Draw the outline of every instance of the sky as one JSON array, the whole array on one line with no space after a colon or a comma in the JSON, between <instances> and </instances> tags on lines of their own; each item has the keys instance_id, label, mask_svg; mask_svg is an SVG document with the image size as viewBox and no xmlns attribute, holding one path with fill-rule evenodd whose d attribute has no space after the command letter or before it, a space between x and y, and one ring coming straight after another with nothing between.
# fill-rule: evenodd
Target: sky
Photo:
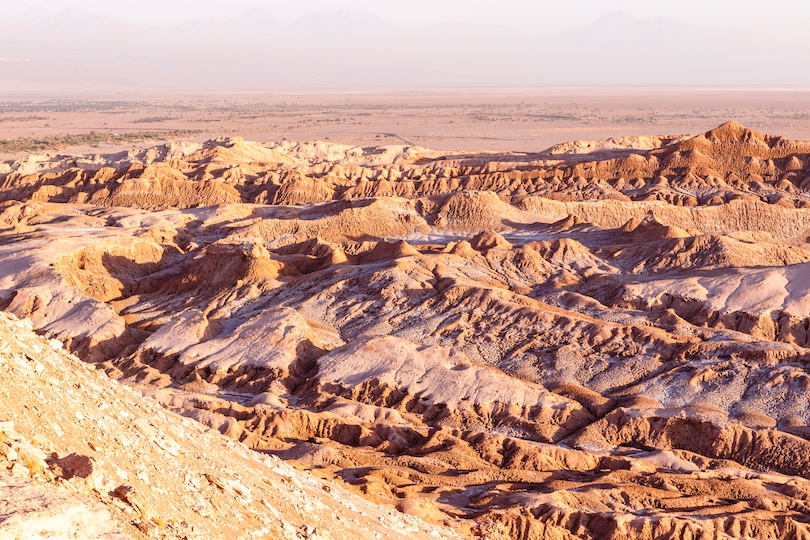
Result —
<instances>
[{"instance_id":1,"label":"sky","mask_svg":"<svg viewBox=\"0 0 810 540\"><path fill-rule=\"evenodd\" d=\"M60 0L0 0L0 16L12 15L33 7L41 7L53 13L72 8L104 14L140 25L153 26L168 26L194 18L226 19L236 17L252 7L263 7L279 18L293 20L307 13L329 10L351 9L371 12L398 26L421 27L450 22L466 22L507 26L525 34L550 34L587 25L607 13L622 10L640 18L667 16L691 23L708 26L734 24L743 32L765 27L771 30L787 25L798 29L810 21L810 3L806 0L505 0L230 0Z\"/></svg>"},{"instance_id":2,"label":"sky","mask_svg":"<svg viewBox=\"0 0 810 540\"><path fill-rule=\"evenodd\" d=\"M810 21L810 0L242 0L0 0L0 90L13 84L23 88L135 88L300 89L408 87L615 86L810 86L810 73L804 68L810 55L810 42L805 37ZM243 13L261 7L281 23ZM52 17L65 10L77 10L66 16ZM122 24L96 15L104 15L130 24Z\"/></svg>"}]
</instances>

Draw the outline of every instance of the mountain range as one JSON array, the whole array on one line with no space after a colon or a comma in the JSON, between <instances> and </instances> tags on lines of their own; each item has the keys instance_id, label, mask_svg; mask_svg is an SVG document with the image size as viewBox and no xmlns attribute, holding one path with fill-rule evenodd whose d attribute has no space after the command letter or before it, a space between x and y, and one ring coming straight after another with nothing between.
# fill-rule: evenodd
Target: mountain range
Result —
<instances>
[{"instance_id":1,"label":"mountain range","mask_svg":"<svg viewBox=\"0 0 810 540\"><path fill-rule=\"evenodd\" d=\"M357 11L316 12L290 22L279 19L262 8L254 8L237 18L224 21L194 19L166 28L145 28L106 16L70 9L54 15L44 10L29 10L18 16L0 18L0 81L6 89L22 88L119 90L124 89L256 90L348 89L362 87L477 87L603 85L799 85L810 83L810 74L793 68L801 63L806 51L797 48L776 54L733 28L708 29L667 17L639 19L625 12L610 13L586 27L557 33L549 28L538 29L537 35L527 35L509 28L492 25L441 24L422 29L410 29L387 22L372 13Z\"/></svg>"}]
</instances>

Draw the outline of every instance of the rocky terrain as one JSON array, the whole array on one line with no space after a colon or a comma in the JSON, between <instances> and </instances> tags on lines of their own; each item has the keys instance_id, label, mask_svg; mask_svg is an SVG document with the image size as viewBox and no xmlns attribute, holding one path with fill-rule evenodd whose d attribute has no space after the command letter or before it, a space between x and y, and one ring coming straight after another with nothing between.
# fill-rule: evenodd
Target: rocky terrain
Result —
<instances>
[{"instance_id":1,"label":"rocky terrain","mask_svg":"<svg viewBox=\"0 0 810 540\"><path fill-rule=\"evenodd\" d=\"M274 456L262 455L198 423L168 411L136 391L110 380L104 373L66 353L58 340L48 341L32 332L31 323L3 313L0 317L0 393L2 397L0 443L0 539L85 538L120 540L135 538L271 538L302 539L407 538L414 535L432 538L456 538L450 531L428 526L413 517L375 506L334 483L328 484L297 471Z\"/></svg>"},{"instance_id":2,"label":"rocky terrain","mask_svg":"<svg viewBox=\"0 0 810 540\"><path fill-rule=\"evenodd\" d=\"M14 420L6 439L44 451L39 468L6 459L11 475L41 479L31 490L75 484L65 460L73 454L97 460L106 482L78 494L90 496L75 519L108 511L98 535L118 533L197 537L276 534L290 523L291 533L341 538L341 522L321 513L331 532L299 529L304 515L277 505L289 500L272 474L294 477L328 507L330 490L344 488L381 506L365 514L399 521L406 535L438 534L495 539L810 538L810 408L808 404L810 328L810 144L761 134L731 122L698 136L631 137L561 144L541 153L436 152L413 146L353 147L324 142L261 144L230 138L198 143L170 143L112 155L31 155L0 166L0 309L28 319L38 335L61 344L95 369L78 369L74 360L28 336L16 347L33 368L4 372L2 420ZM144 438L150 450L184 460L166 462L167 478L195 477L182 504L173 495L186 480L150 485L121 450ZM42 351L60 357L67 382L50 381ZM100 428L48 418L47 409L110 424ZM97 384L133 402L123 418ZM147 513L128 500L129 489L159 511ZM71 398L112 405L85 411ZM4 319L12 345L20 323ZM87 453L96 442L110 454ZM59 504L79 505L61 491Z\"/></svg>"}]
</instances>

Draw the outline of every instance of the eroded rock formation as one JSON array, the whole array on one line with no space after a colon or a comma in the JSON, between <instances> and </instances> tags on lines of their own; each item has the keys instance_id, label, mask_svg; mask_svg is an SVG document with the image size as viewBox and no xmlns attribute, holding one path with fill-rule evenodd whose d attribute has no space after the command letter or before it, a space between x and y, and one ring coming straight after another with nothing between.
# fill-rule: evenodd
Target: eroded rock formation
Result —
<instances>
[{"instance_id":1,"label":"eroded rock formation","mask_svg":"<svg viewBox=\"0 0 810 540\"><path fill-rule=\"evenodd\" d=\"M703 135L573 143L536 154L441 154L413 147L355 148L324 143L257 144L234 139L167 145L114 156L42 156L5 164L0 196L0 308L29 319L39 333L62 342L85 361L144 392L167 408L256 449L291 461L330 481L346 484L393 509L453 528L460 535L495 539L810 538L806 518L810 471L810 373L810 279L809 144L766 136L730 122Z\"/></svg>"}]
</instances>

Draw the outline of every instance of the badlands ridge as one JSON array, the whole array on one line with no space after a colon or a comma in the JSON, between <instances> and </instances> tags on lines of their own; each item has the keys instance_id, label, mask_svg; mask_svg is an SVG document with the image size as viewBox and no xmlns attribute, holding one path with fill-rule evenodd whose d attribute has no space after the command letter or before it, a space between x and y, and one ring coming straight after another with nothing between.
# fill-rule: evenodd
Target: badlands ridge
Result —
<instances>
[{"instance_id":1,"label":"badlands ridge","mask_svg":"<svg viewBox=\"0 0 810 540\"><path fill-rule=\"evenodd\" d=\"M440 153L408 146L361 148L323 142L260 144L233 138L165 144L113 155L34 155L0 164L0 310L0 430L0 492L21 494L0 505L0 538L11 538L47 512L98 528L89 537L237 538L474 537L493 539L645 539L810 538L810 243L810 143L766 136L731 122L698 136L634 137L559 145L541 153Z\"/></svg>"}]
</instances>

